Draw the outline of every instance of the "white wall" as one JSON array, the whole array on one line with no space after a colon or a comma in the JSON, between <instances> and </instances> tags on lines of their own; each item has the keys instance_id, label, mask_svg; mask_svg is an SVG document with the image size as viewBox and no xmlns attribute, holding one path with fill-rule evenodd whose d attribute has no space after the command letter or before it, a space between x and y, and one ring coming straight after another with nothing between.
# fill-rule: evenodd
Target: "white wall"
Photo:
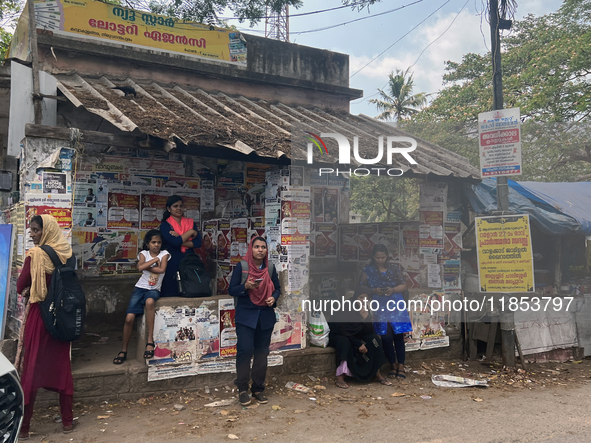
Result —
<instances>
[{"instance_id":1,"label":"white wall","mask_svg":"<svg viewBox=\"0 0 591 443\"><path fill-rule=\"evenodd\" d=\"M25 124L34 122L34 112L32 96L33 88L32 69L12 60L11 65L11 85L9 126L8 135L8 155L18 157L20 153L20 144L25 135ZM44 99L42 102L42 111L43 113L42 124L52 126L56 126L57 105L57 100L53 99ZM51 75L44 72L40 72L40 93L55 96L57 93L57 80Z\"/></svg>"}]
</instances>

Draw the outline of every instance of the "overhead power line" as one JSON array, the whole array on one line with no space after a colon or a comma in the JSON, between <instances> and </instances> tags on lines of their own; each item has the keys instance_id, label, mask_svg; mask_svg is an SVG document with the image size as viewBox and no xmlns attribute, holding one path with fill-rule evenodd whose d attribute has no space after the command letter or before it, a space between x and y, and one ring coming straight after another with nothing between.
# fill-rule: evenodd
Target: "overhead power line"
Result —
<instances>
[{"instance_id":1,"label":"overhead power line","mask_svg":"<svg viewBox=\"0 0 591 443\"><path fill-rule=\"evenodd\" d=\"M448 0L439 7L424 19L402 36L380 53L358 70L349 77L352 78L380 57L395 45L403 39L422 24L430 18L452 0Z\"/></svg>"},{"instance_id":2,"label":"overhead power line","mask_svg":"<svg viewBox=\"0 0 591 443\"><path fill-rule=\"evenodd\" d=\"M309 33L322 31L345 25L367 19L387 14L401 10L408 7L422 2L424 0L417 0L409 4L379 13L370 15L368 16L359 18L345 22L337 24L315 29L305 31L295 32L291 33L299 35Z\"/></svg>"}]
</instances>

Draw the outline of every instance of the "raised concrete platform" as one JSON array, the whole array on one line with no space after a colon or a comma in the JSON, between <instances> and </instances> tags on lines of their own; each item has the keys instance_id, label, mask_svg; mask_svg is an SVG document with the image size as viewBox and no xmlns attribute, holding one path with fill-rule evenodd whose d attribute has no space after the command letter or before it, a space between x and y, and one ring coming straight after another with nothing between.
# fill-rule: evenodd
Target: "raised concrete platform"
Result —
<instances>
[{"instance_id":1,"label":"raised concrete platform","mask_svg":"<svg viewBox=\"0 0 591 443\"><path fill-rule=\"evenodd\" d=\"M206 374L151 382L147 381L148 366L135 358L135 342L130 343L127 361L121 365L115 365L111 362L121 347L121 339L122 331L100 331L97 335L87 335L81 340L74 343L72 354L72 366L74 379L75 401L101 401L132 400L148 396L166 393L177 390L195 391L208 386L212 388L232 385L236 374L230 373ZM283 352L284 362L282 366L269 367L267 376L285 378L291 376L300 375L331 376L337 368L333 348L311 348ZM433 359L456 360L462 358L462 344L460 336L451 334L449 347L420 351L407 352L407 364L416 368L422 361ZM38 398L44 405L57 404L57 394L40 391Z\"/></svg>"}]
</instances>

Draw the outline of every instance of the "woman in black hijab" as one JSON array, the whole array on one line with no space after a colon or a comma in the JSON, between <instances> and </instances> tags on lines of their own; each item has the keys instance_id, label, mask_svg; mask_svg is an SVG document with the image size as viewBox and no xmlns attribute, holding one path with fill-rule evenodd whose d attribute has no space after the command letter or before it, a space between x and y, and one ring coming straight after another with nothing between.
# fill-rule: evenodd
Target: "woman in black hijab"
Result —
<instances>
[{"instance_id":1,"label":"woman in black hijab","mask_svg":"<svg viewBox=\"0 0 591 443\"><path fill-rule=\"evenodd\" d=\"M337 369L336 374L336 385L340 388L347 389L346 376L353 377L362 382L377 381L385 385L392 385L389 381L382 376L380 369L386 361L380 337L374 331L372 320L367 310L362 309L358 311L352 308L360 305L354 301L359 300L364 308L367 300L367 292L362 289L358 289L351 300L352 307L350 311L341 311L332 316L330 321L329 346L336 348Z\"/></svg>"}]
</instances>

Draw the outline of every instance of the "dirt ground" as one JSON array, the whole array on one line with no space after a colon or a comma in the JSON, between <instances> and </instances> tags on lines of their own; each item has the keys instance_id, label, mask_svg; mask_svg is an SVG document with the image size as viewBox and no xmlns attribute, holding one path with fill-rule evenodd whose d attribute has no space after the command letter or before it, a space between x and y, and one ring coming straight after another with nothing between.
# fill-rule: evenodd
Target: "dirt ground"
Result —
<instances>
[{"instance_id":1,"label":"dirt ground","mask_svg":"<svg viewBox=\"0 0 591 443\"><path fill-rule=\"evenodd\" d=\"M237 394L230 386L210 388L210 392L176 392L160 397L142 398L138 401L75 405L74 415L79 417L80 424L73 434L61 434L61 425L54 423L58 408L37 408L32 425L32 442L192 442L199 440L210 442L238 440L243 441L282 441L299 442L398 441L407 443L490 442L574 442L591 441L591 359L580 362L556 363L529 365L528 370L504 370L498 362L452 362L430 361L408 368L406 381L394 381L392 386L350 382L347 390L337 388L331 377L313 380L306 376L295 379L269 379L268 404L244 408L235 402ZM489 378L489 388L439 388L432 383L431 374L453 374L480 380ZM313 389L308 395L284 388L287 381L302 383ZM204 407L210 402L232 399L233 405L219 407Z\"/></svg>"}]
</instances>

